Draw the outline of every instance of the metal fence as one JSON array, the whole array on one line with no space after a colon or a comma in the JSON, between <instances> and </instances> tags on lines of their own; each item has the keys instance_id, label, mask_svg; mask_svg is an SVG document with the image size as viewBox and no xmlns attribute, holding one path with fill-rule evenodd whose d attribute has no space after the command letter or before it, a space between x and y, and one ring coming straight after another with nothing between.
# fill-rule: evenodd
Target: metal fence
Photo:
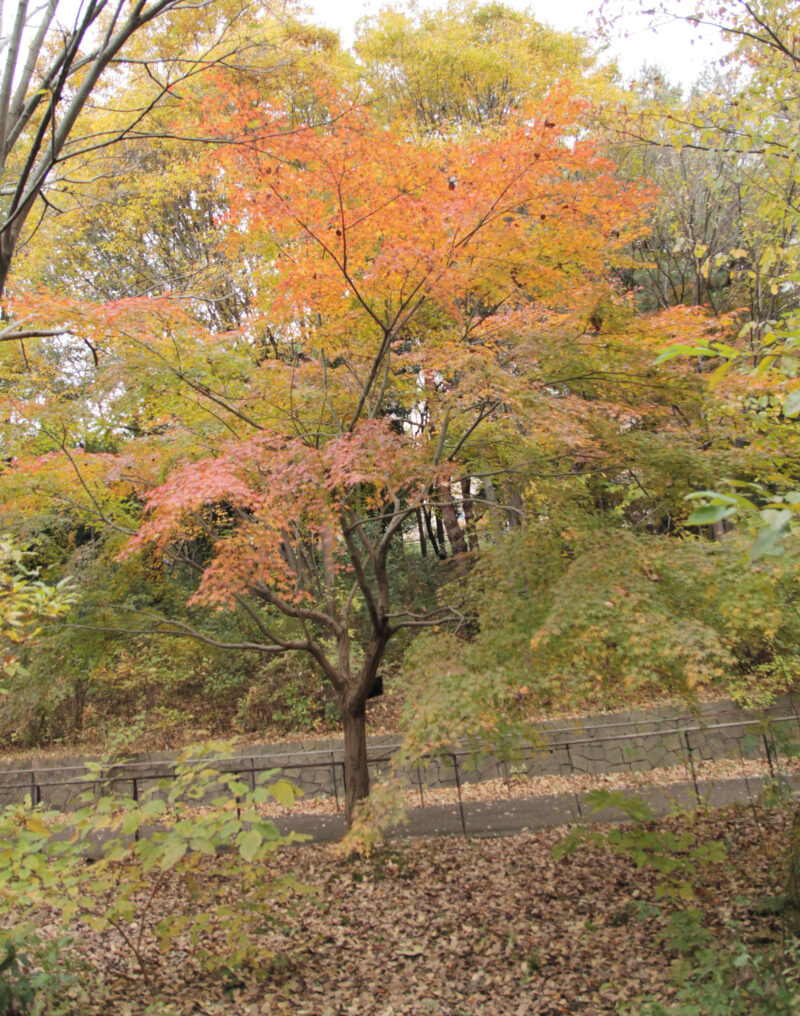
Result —
<instances>
[{"instance_id":1,"label":"metal fence","mask_svg":"<svg viewBox=\"0 0 800 1016\"><path fill-rule=\"evenodd\" d=\"M543 729L540 743L518 746L506 755L460 743L396 771L418 798L420 809L431 807L431 790L448 787L454 789L462 830L467 831L464 788L467 784L492 779L504 780L510 791L512 779L542 776L600 776L611 773L639 773L680 765L697 800L701 799L701 762L739 759L746 778L746 760L760 760L768 778L775 780L785 775L790 760L800 754L800 719L796 713L744 718L730 710L735 719L725 720L722 712L714 723L671 722L669 717L604 723L599 730L586 723ZM160 792L159 786L176 778L178 761L111 763L100 772L91 772L85 766L47 767L0 771L0 804L19 803L29 796L32 801L66 811L72 809L86 790L98 792L103 785L139 800L142 795ZM340 750L313 751L259 754L190 760L237 777L254 789L260 773L272 771L299 786L308 797L332 797L336 811L341 813L346 771ZM369 750L368 765L374 777L390 767L399 744L386 744Z\"/></svg>"}]
</instances>

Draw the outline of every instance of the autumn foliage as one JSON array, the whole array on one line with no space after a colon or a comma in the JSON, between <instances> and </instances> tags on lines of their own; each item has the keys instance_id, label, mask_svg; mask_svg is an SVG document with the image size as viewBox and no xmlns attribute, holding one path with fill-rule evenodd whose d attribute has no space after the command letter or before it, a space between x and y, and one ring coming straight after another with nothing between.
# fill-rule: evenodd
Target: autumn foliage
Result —
<instances>
[{"instance_id":1,"label":"autumn foliage","mask_svg":"<svg viewBox=\"0 0 800 1016\"><path fill-rule=\"evenodd\" d=\"M81 424L74 405L46 391L34 411L53 413L45 429L30 422L39 442L57 446L83 506L103 522L129 525L131 498L143 508L124 554L155 549L168 562L194 569L198 580L190 602L243 611L254 637L223 644L273 654L294 650L309 654L334 688L347 739L348 815L367 789L364 707L390 639L399 631L433 625L457 617L446 604L432 609L395 598L389 562L406 528L438 521L440 556L446 538L457 561L477 545L476 510L502 525L505 509L490 483L530 455L570 455L576 467L604 460L620 427L669 425L671 396L658 387L633 393L620 388L615 371L646 364L676 332L705 332L705 317L682 309L645 321L612 279L639 234L653 191L622 182L590 137L586 106L565 87L554 89L541 104L518 109L501 124L431 136L389 125L330 85L319 84L305 123L241 78L220 78L203 105L202 128L223 142L203 153L203 171L218 180L217 233L221 252L246 278L247 314L238 326L215 332L172 296L135 298L94 305L41 293L15 293L14 313L29 324L57 321L65 343L83 343L73 376L88 375L108 433L132 435L100 460L75 448L70 434ZM40 476L43 460L20 458L16 475ZM13 412L30 415L32 406L17 398Z\"/></svg>"}]
</instances>

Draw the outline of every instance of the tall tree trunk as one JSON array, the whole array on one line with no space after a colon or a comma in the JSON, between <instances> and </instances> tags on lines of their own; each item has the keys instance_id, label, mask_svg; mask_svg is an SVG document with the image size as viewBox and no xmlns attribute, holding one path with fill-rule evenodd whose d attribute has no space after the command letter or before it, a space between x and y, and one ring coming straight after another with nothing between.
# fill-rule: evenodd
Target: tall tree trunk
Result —
<instances>
[{"instance_id":1,"label":"tall tree trunk","mask_svg":"<svg viewBox=\"0 0 800 1016\"><path fill-rule=\"evenodd\" d=\"M441 509L445 527L453 556L465 555L468 549L464 534L460 526L453 501L447 485L441 484L439 488L441 503Z\"/></svg>"},{"instance_id":2,"label":"tall tree trunk","mask_svg":"<svg viewBox=\"0 0 800 1016\"><path fill-rule=\"evenodd\" d=\"M474 506L471 487L471 477L468 476L461 479L462 505L464 514L466 531L469 550L474 551L478 549L478 539L475 516L473 510Z\"/></svg>"},{"instance_id":3,"label":"tall tree trunk","mask_svg":"<svg viewBox=\"0 0 800 1016\"><path fill-rule=\"evenodd\" d=\"M7 249L8 245L5 243L0 243L0 297L4 296L13 257L13 248Z\"/></svg>"},{"instance_id":4,"label":"tall tree trunk","mask_svg":"<svg viewBox=\"0 0 800 1016\"><path fill-rule=\"evenodd\" d=\"M431 510L427 506L423 505L422 512L426 528L434 553L440 560L446 558L446 551L444 545L444 534L441 530L441 521L437 515L436 519L437 523L437 532L435 533L432 525Z\"/></svg>"},{"instance_id":5,"label":"tall tree trunk","mask_svg":"<svg viewBox=\"0 0 800 1016\"><path fill-rule=\"evenodd\" d=\"M441 512L438 507L434 509L436 525L436 531L439 549L441 549L440 558L445 558L446 556L444 527Z\"/></svg>"},{"instance_id":6,"label":"tall tree trunk","mask_svg":"<svg viewBox=\"0 0 800 1016\"><path fill-rule=\"evenodd\" d=\"M427 557L427 542L423 522L421 508L416 508L416 518L418 529L420 552L422 557Z\"/></svg>"},{"instance_id":7,"label":"tall tree trunk","mask_svg":"<svg viewBox=\"0 0 800 1016\"><path fill-rule=\"evenodd\" d=\"M512 483L508 483L505 487L505 496L507 503L506 513L508 518L509 528L513 529L522 527L523 511L523 500L518 490Z\"/></svg>"},{"instance_id":8,"label":"tall tree trunk","mask_svg":"<svg viewBox=\"0 0 800 1016\"><path fill-rule=\"evenodd\" d=\"M493 535L496 540L501 539L503 532L503 524L500 512L498 508L495 490L493 483L490 477L485 477L484 482L485 497L489 506L488 510L490 523Z\"/></svg>"},{"instance_id":9,"label":"tall tree trunk","mask_svg":"<svg viewBox=\"0 0 800 1016\"><path fill-rule=\"evenodd\" d=\"M326 598L325 611L331 617L335 617L334 587L335 581L335 572L332 547L333 543L330 526L325 526L322 531L321 538L322 561Z\"/></svg>"},{"instance_id":10,"label":"tall tree trunk","mask_svg":"<svg viewBox=\"0 0 800 1016\"><path fill-rule=\"evenodd\" d=\"M345 816L348 827L352 824L355 808L359 801L366 799L369 794L369 775L367 762L366 722L365 707L363 703L353 713L345 707L342 712L342 720L344 737Z\"/></svg>"}]
</instances>

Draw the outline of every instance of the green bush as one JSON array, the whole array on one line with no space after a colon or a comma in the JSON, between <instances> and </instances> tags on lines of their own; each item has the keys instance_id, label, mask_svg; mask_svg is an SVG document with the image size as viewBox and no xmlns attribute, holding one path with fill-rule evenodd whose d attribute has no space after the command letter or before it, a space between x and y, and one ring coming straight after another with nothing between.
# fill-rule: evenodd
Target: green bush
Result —
<instances>
[{"instance_id":1,"label":"green bush","mask_svg":"<svg viewBox=\"0 0 800 1016\"><path fill-rule=\"evenodd\" d=\"M235 722L242 730L255 731L270 728L286 733L328 726L331 721L330 714L326 708L327 702L321 678L312 668L299 659L277 660L265 669L257 682L252 685L239 701ZM334 719L338 721L338 713Z\"/></svg>"},{"instance_id":2,"label":"green bush","mask_svg":"<svg viewBox=\"0 0 800 1016\"><path fill-rule=\"evenodd\" d=\"M793 938L785 943L776 943L757 949L736 936L726 944L701 949L680 968L680 980L675 1001L667 1005L647 998L627 1011L642 1016L795 1016L800 1010L800 940Z\"/></svg>"},{"instance_id":3,"label":"green bush","mask_svg":"<svg viewBox=\"0 0 800 1016\"><path fill-rule=\"evenodd\" d=\"M274 824L261 816L258 806L273 799L289 807L298 793L285 779L274 781L275 771L260 774L254 786L244 783L236 773L216 769L209 755L221 755L224 745L188 748L177 763L175 779L161 781L134 799L103 784L108 769L97 763L89 774L93 785L104 786L99 796L90 790L78 810L66 817L29 801L0 810L0 918L16 925L31 909L48 909L59 932L79 935L82 925L104 933L116 932L135 969L147 981L157 957L167 952L177 938L191 926L194 959L211 970L251 959L250 928L253 921L261 921L274 899L295 885L291 880L271 881L262 869L273 851L298 837L280 835ZM17 994L15 1004L33 1005L33 981L15 946L8 959L6 980ZM156 903L169 878L184 878L192 887L190 908L159 915ZM250 895L249 907L234 906L216 891L221 880L232 879ZM214 950L203 946L203 932L213 930ZM202 869L213 858L213 871Z\"/></svg>"},{"instance_id":4,"label":"green bush","mask_svg":"<svg viewBox=\"0 0 800 1016\"><path fill-rule=\"evenodd\" d=\"M551 708L617 708L639 696L640 701L667 694L687 700L707 686L751 705L761 705L800 682L800 546L753 567L747 563L749 537L732 532L716 543L693 537L683 539L602 525L576 508L556 518L546 517L504 537L482 553L470 575L447 593L466 619L459 630L426 631L413 642L405 661L412 684L407 725L445 733L484 729Z\"/></svg>"},{"instance_id":5,"label":"green bush","mask_svg":"<svg viewBox=\"0 0 800 1016\"><path fill-rule=\"evenodd\" d=\"M14 942L0 942L0 949L5 953L0 962L0 1016L27 1016L32 1011L36 996L36 990L31 980L29 963L26 956L18 952Z\"/></svg>"}]
</instances>

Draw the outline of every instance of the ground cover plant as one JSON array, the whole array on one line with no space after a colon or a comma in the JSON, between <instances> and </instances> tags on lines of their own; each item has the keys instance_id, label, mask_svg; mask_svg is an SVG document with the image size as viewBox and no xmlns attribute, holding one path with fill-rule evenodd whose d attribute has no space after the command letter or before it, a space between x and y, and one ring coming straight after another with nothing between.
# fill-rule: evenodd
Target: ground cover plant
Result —
<instances>
[{"instance_id":1,"label":"ground cover plant","mask_svg":"<svg viewBox=\"0 0 800 1016\"><path fill-rule=\"evenodd\" d=\"M250 921L289 884L298 889L296 882L261 877L259 866L267 854L300 838L280 835L272 822L260 815L257 807L272 799L289 808L297 793L290 783L264 771L248 785L224 767L224 745L194 746L176 763L172 779L152 780L128 794L110 776L102 763L87 766L86 788L65 813L31 802L5 806L0 813L0 915L5 953L0 970L4 1016L43 1010L43 1005L58 1007L58 994L75 981L63 959L68 942L82 942L87 932L115 938L145 985L152 985L151 956L155 950L168 951L171 942L185 932L197 945L197 955L212 970L225 961L235 962L249 952ZM222 861L216 875L235 878L249 899L234 905L215 895L197 868L203 857L216 857L220 851L232 854L229 867ZM157 903L170 878L180 874L191 891L194 903L171 914ZM213 926L225 937L224 961L198 942L203 932ZM42 907L56 911L59 928L55 935L38 935L34 929Z\"/></svg>"}]
</instances>

